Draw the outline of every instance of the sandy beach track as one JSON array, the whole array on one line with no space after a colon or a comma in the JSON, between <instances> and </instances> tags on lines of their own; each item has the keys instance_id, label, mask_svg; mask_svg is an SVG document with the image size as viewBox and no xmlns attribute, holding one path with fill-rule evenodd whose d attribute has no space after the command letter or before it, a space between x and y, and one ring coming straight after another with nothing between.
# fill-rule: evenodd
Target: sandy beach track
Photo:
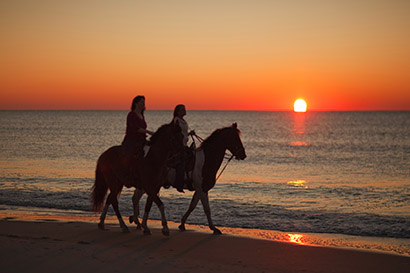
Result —
<instances>
[{"instance_id":1,"label":"sandy beach track","mask_svg":"<svg viewBox=\"0 0 410 273\"><path fill-rule=\"evenodd\" d=\"M99 231L95 224L76 222L65 222L53 221L31 222L8 220L0 220L0 264L1 272L128 272L362 272L397 272L410 272L410 257L365 251L300 245L226 235L218 236L196 231L180 232L172 228L170 237L164 237L158 229L153 229L153 236L144 236L140 231L133 229L127 234L122 233L117 225L108 225L109 231Z\"/></svg>"}]
</instances>

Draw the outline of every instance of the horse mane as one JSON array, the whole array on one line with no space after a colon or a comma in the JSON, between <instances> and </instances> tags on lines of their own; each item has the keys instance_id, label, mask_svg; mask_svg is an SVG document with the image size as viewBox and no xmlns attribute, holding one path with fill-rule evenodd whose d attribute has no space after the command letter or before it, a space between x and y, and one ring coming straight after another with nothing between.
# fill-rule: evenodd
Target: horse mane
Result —
<instances>
[{"instance_id":1,"label":"horse mane","mask_svg":"<svg viewBox=\"0 0 410 273\"><path fill-rule=\"evenodd\" d=\"M235 129L239 136L241 133L242 132L238 129L230 126L229 127L225 127L223 128L217 129L208 137L204 140L200 146L201 148L205 148L211 145L215 142L218 135L223 131L229 129Z\"/></svg>"},{"instance_id":2,"label":"horse mane","mask_svg":"<svg viewBox=\"0 0 410 273\"><path fill-rule=\"evenodd\" d=\"M150 138L147 144L147 145L151 146L155 144L157 142L161 135L163 135L166 130L173 124L171 123L167 124L165 124L160 127Z\"/></svg>"}]
</instances>

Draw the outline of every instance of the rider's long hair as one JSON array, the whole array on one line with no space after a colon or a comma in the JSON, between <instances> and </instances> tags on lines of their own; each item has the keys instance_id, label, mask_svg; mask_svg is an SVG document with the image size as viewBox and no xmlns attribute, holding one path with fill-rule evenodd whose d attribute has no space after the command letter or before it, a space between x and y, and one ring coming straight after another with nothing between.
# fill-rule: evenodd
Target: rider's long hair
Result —
<instances>
[{"instance_id":1,"label":"rider's long hair","mask_svg":"<svg viewBox=\"0 0 410 273\"><path fill-rule=\"evenodd\" d=\"M145 100L145 97L141 95L137 96L133 99L131 106L131 110L132 112L135 108L135 104L139 102L139 101L143 99ZM145 109L144 111L143 109L142 114L144 114Z\"/></svg>"},{"instance_id":2,"label":"rider's long hair","mask_svg":"<svg viewBox=\"0 0 410 273\"><path fill-rule=\"evenodd\" d=\"M180 109L185 108L185 105L181 104L180 104L176 106L173 113L173 117L175 118L178 114L178 111L179 113Z\"/></svg>"}]
</instances>

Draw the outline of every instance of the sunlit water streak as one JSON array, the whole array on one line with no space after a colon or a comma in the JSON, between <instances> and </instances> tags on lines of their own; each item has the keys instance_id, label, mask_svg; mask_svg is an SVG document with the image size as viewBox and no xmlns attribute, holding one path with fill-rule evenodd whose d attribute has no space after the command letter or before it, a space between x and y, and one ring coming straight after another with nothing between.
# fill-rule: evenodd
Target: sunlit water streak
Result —
<instances>
[{"instance_id":1,"label":"sunlit water streak","mask_svg":"<svg viewBox=\"0 0 410 273\"><path fill-rule=\"evenodd\" d=\"M304 114L288 112L254 112L188 111L187 122L201 136L206 138L213 130L238 122L248 157L245 161L232 161L210 194L212 213L216 224L220 226L283 231L292 234L315 232L406 239L410 237L410 112L309 112ZM12 206L31 208L60 209L70 213L77 211L89 212L89 193L92 185L97 157L108 147L121 143L125 129L126 111L0 111L0 203L3 207ZM192 194L179 194L174 190L163 190L161 194L170 220L178 221L188 206ZM153 130L170 121L172 111L146 111L146 117L149 128ZM131 190L125 189L119 202L124 216L131 214ZM200 205L188 220L194 224L207 224ZM152 218L160 218L157 210L153 209Z\"/></svg>"}]
</instances>

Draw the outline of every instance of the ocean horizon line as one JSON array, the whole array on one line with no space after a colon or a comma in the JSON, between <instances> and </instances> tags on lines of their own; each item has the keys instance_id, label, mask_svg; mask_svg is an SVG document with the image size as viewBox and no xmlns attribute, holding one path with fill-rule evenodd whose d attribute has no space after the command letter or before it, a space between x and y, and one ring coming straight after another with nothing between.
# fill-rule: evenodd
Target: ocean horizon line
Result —
<instances>
[{"instance_id":1,"label":"ocean horizon line","mask_svg":"<svg viewBox=\"0 0 410 273\"><path fill-rule=\"evenodd\" d=\"M0 109L0 111L4 112L9 111L30 111L37 112L44 111L42 112L50 111L48 112L56 111L54 112L61 111L69 112L82 111L87 112L96 111L94 112L101 111L111 111L115 112L120 111L131 111L128 109ZM188 109L188 111L205 112L290 112L294 113L294 110L249 110L239 109L235 110L229 109L224 110L222 109ZM309 110L303 113L296 113L302 115L311 112L317 113L318 112L343 112L347 113L358 112L410 112L410 109L406 110ZM173 109L147 109L146 112L153 111L173 111Z\"/></svg>"}]
</instances>

